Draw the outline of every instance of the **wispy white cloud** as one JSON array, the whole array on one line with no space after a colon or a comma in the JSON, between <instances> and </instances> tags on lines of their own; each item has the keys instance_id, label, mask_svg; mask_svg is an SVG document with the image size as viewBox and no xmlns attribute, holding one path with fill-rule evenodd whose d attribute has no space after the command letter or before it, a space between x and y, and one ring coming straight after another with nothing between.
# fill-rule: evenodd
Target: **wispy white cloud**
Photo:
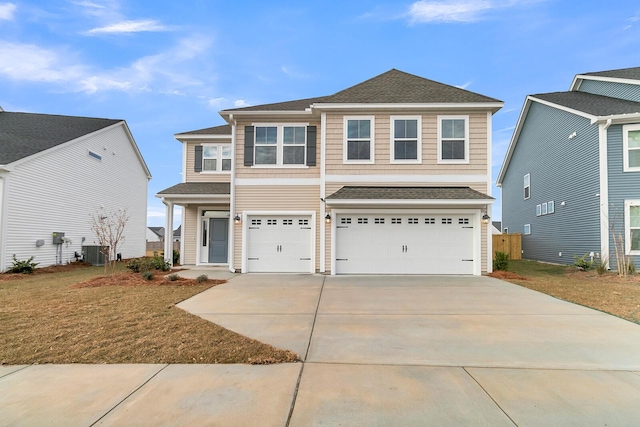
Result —
<instances>
[{"instance_id":1,"label":"wispy white cloud","mask_svg":"<svg viewBox=\"0 0 640 427\"><path fill-rule=\"evenodd\" d=\"M58 48L47 48L29 44L0 42L0 75L16 81L48 83L52 83L62 90L92 94L97 92L112 91L143 92L156 91L177 94L187 87L202 86L202 82L191 74L189 64L210 46L210 40L199 36L180 40L175 46L163 52L141 58L128 65L109 69L101 69L81 62L73 52Z\"/></svg>"},{"instance_id":2,"label":"wispy white cloud","mask_svg":"<svg viewBox=\"0 0 640 427\"><path fill-rule=\"evenodd\" d=\"M224 97L218 97L216 98L212 98L208 100L208 104L213 107L218 107L223 104L226 100Z\"/></svg>"},{"instance_id":3,"label":"wispy white cloud","mask_svg":"<svg viewBox=\"0 0 640 427\"><path fill-rule=\"evenodd\" d=\"M234 101L234 107L239 108L250 106L249 102L248 104L244 99L239 99Z\"/></svg>"},{"instance_id":4,"label":"wispy white cloud","mask_svg":"<svg viewBox=\"0 0 640 427\"><path fill-rule=\"evenodd\" d=\"M456 85L455 87L462 89L465 89L471 85L472 81L469 81L461 85Z\"/></svg>"},{"instance_id":5,"label":"wispy white cloud","mask_svg":"<svg viewBox=\"0 0 640 427\"><path fill-rule=\"evenodd\" d=\"M295 70L290 67L284 65L282 66L281 67L281 71L286 75L292 78L296 78L298 79L302 78L306 78L310 77L306 74L299 72Z\"/></svg>"},{"instance_id":6,"label":"wispy white cloud","mask_svg":"<svg viewBox=\"0 0 640 427\"><path fill-rule=\"evenodd\" d=\"M476 22L485 18L488 13L494 10L508 8L530 3L545 0L420 0L411 4L407 16L411 24L438 22L452 23L459 22Z\"/></svg>"},{"instance_id":7,"label":"wispy white cloud","mask_svg":"<svg viewBox=\"0 0 640 427\"><path fill-rule=\"evenodd\" d=\"M16 9L17 8L15 4L11 3L0 3L0 21L3 20L10 21L14 19L14 13Z\"/></svg>"},{"instance_id":8,"label":"wispy white cloud","mask_svg":"<svg viewBox=\"0 0 640 427\"><path fill-rule=\"evenodd\" d=\"M110 34L121 34L145 32L156 32L171 31L172 29L170 26L164 25L155 20L128 20L110 24L105 26L92 29L85 33L89 35Z\"/></svg>"}]
</instances>

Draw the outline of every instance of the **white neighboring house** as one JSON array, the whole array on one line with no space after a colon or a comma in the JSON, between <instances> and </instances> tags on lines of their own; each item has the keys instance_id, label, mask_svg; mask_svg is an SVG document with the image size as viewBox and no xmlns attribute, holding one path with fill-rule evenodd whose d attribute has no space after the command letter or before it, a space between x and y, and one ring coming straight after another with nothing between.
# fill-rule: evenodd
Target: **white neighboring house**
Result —
<instances>
[{"instance_id":1,"label":"white neighboring house","mask_svg":"<svg viewBox=\"0 0 640 427\"><path fill-rule=\"evenodd\" d=\"M151 175L125 121L107 119L11 112L0 109L0 271L6 271L12 264L13 254L21 261L33 256L39 267L73 261L75 252L81 253L83 246L93 246L99 244L91 228L91 217L101 208L108 212L126 208L130 217L124 231L124 241L117 250L125 258L143 256L145 252L145 237L147 209L147 186ZM60 244L54 244L54 233L64 233L65 240Z\"/></svg>"},{"instance_id":2,"label":"white neighboring house","mask_svg":"<svg viewBox=\"0 0 640 427\"><path fill-rule=\"evenodd\" d=\"M164 227L147 227L146 236L146 241L149 242L160 242L164 241Z\"/></svg>"}]
</instances>

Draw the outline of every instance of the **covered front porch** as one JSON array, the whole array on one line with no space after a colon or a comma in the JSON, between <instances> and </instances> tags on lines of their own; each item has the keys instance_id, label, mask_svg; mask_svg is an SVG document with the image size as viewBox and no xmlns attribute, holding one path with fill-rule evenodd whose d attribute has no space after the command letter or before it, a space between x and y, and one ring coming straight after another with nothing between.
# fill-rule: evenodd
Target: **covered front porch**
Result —
<instances>
[{"instance_id":1,"label":"covered front porch","mask_svg":"<svg viewBox=\"0 0 640 427\"><path fill-rule=\"evenodd\" d=\"M181 183L161 191L155 196L161 199L166 208L166 229L171 229L174 219L174 207L179 206L183 208L182 223L182 230L180 254L180 263L184 265L223 266L233 265L233 221L230 210L230 183ZM172 252L171 241L164 241L164 260L172 262Z\"/></svg>"}]
</instances>

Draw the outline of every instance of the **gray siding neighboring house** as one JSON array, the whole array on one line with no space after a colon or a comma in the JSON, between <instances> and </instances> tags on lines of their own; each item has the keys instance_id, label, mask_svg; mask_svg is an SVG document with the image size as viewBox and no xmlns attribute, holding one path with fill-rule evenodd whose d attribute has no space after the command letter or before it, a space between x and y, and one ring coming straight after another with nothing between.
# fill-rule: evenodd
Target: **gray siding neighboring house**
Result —
<instances>
[{"instance_id":1,"label":"gray siding neighboring house","mask_svg":"<svg viewBox=\"0 0 640 427\"><path fill-rule=\"evenodd\" d=\"M523 234L523 258L565 264L573 264L575 255L593 254L609 260L612 267L616 265L613 233L620 233L625 239L627 256L631 256L636 265L640 265L640 229L634 231L634 226L640 227L640 208L635 209L634 204L640 205L640 165L625 169L624 158L636 163L636 154L625 148L623 134L640 136L640 111L640 68L577 75L569 91L528 96L526 100L496 184L502 188L503 218L502 229ZM524 177L530 173L530 198L524 198ZM552 201L553 213L548 209Z\"/></svg>"}]
</instances>

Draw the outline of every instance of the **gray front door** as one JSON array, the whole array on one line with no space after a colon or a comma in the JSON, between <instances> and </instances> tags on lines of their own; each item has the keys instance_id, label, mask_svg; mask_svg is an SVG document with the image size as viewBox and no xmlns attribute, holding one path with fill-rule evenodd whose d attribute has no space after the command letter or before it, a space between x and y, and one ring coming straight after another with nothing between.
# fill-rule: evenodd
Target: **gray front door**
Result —
<instances>
[{"instance_id":1,"label":"gray front door","mask_svg":"<svg viewBox=\"0 0 640 427\"><path fill-rule=\"evenodd\" d=\"M229 223L227 218L209 218L209 254L208 263L228 263L228 227Z\"/></svg>"}]
</instances>

